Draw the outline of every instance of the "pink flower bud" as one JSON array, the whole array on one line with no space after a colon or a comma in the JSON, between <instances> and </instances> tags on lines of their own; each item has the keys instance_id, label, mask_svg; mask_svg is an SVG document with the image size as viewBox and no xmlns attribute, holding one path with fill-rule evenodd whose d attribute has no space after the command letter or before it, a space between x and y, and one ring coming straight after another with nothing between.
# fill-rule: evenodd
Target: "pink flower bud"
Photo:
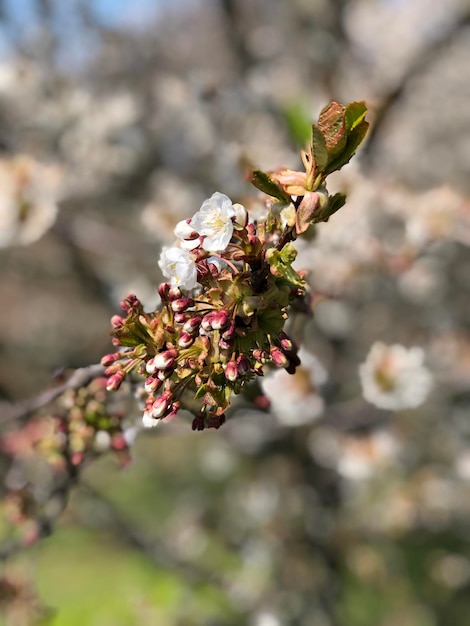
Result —
<instances>
[{"instance_id":1,"label":"pink flower bud","mask_svg":"<svg viewBox=\"0 0 470 626\"><path fill-rule=\"evenodd\" d=\"M111 441L111 445L112 449L117 451L127 449L128 445L124 436L122 433L115 433L112 437Z\"/></svg>"},{"instance_id":2,"label":"pink flower bud","mask_svg":"<svg viewBox=\"0 0 470 626\"><path fill-rule=\"evenodd\" d=\"M228 319L228 312L223 309L216 311L212 311L203 317L201 324L201 327L206 331L215 330L219 330L226 326Z\"/></svg>"},{"instance_id":3,"label":"pink flower bud","mask_svg":"<svg viewBox=\"0 0 470 626\"><path fill-rule=\"evenodd\" d=\"M172 392L168 390L162 393L155 401L152 406L151 414L154 419L158 419L163 417L167 412L171 404L172 397Z\"/></svg>"},{"instance_id":4,"label":"pink flower bud","mask_svg":"<svg viewBox=\"0 0 470 626\"><path fill-rule=\"evenodd\" d=\"M231 382L235 382L235 381L238 377L239 374L236 362L232 360L227 363L225 370L225 378Z\"/></svg>"},{"instance_id":5,"label":"pink flower bud","mask_svg":"<svg viewBox=\"0 0 470 626\"><path fill-rule=\"evenodd\" d=\"M233 339L229 340L227 340L223 338L222 337L219 341L219 347L223 350L228 350L232 348L233 344Z\"/></svg>"},{"instance_id":6,"label":"pink flower bud","mask_svg":"<svg viewBox=\"0 0 470 626\"><path fill-rule=\"evenodd\" d=\"M267 352L259 348L257 348L253 350L253 358L263 364L267 362L268 357Z\"/></svg>"},{"instance_id":7,"label":"pink flower bud","mask_svg":"<svg viewBox=\"0 0 470 626\"><path fill-rule=\"evenodd\" d=\"M114 362L122 357L122 353L114 353L103 356L101 360L101 365L107 367L113 364Z\"/></svg>"},{"instance_id":8,"label":"pink flower bud","mask_svg":"<svg viewBox=\"0 0 470 626\"><path fill-rule=\"evenodd\" d=\"M123 311L128 314L132 309L135 309L142 305L136 295L132 294L129 294L125 299L120 302L120 306Z\"/></svg>"},{"instance_id":9,"label":"pink flower bud","mask_svg":"<svg viewBox=\"0 0 470 626\"><path fill-rule=\"evenodd\" d=\"M274 364L279 367L286 367L289 363L289 361L285 354L278 348L275 346L271 346L270 351L271 357Z\"/></svg>"},{"instance_id":10,"label":"pink flower bud","mask_svg":"<svg viewBox=\"0 0 470 626\"><path fill-rule=\"evenodd\" d=\"M121 370L109 377L106 387L107 391L114 391L118 390L126 376L125 371Z\"/></svg>"},{"instance_id":11,"label":"pink flower bud","mask_svg":"<svg viewBox=\"0 0 470 626\"><path fill-rule=\"evenodd\" d=\"M162 352L156 355L153 360L155 368L161 370L165 370L170 369L173 365L178 354L178 351L174 349L170 349Z\"/></svg>"},{"instance_id":12,"label":"pink flower bud","mask_svg":"<svg viewBox=\"0 0 470 626\"><path fill-rule=\"evenodd\" d=\"M187 320L188 316L188 314L184 312L182 313L175 313L174 318L175 323L183 323Z\"/></svg>"},{"instance_id":13,"label":"pink flower bud","mask_svg":"<svg viewBox=\"0 0 470 626\"><path fill-rule=\"evenodd\" d=\"M294 345L292 341L285 332L281 332L279 335L279 340L281 347L284 351L289 352L293 350L294 349Z\"/></svg>"},{"instance_id":14,"label":"pink flower bud","mask_svg":"<svg viewBox=\"0 0 470 626\"><path fill-rule=\"evenodd\" d=\"M125 319L122 317L118 315L114 315L111 319L111 323L114 329L118 329L122 327L124 325Z\"/></svg>"},{"instance_id":15,"label":"pink flower bud","mask_svg":"<svg viewBox=\"0 0 470 626\"><path fill-rule=\"evenodd\" d=\"M146 393L153 393L158 390L161 386L162 382L159 378L152 376L146 379L144 386Z\"/></svg>"},{"instance_id":16,"label":"pink flower bud","mask_svg":"<svg viewBox=\"0 0 470 626\"><path fill-rule=\"evenodd\" d=\"M243 376L247 374L251 369L251 367L250 363L248 359L245 355L240 355L237 360L237 368L240 375Z\"/></svg>"},{"instance_id":17,"label":"pink flower bud","mask_svg":"<svg viewBox=\"0 0 470 626\"><path fill-rule=\"evenodd\" d=\"M194 306L194 301L192 298L185 297L176 299L171 302L171 306L172 310L176 313L180 313L187 310L190 307Z\"/></svg>"},{"instance_id":18,"label":"pink flower bud","mask_svg":"<svg viewBox=\"0 0 470 626\"><path fill-rule=\"evenodd\" d=\"M150 374L154 374L157 368L155 364L155 357L151 357L146 363L145 368L147 373Z\"/></svg>"},{"instance_id":19,"label":"pink flower bud","mask_svg":"<svg viewBox=\"0 0 470 626\"><path fill-rule=\"evenodd\" d=\"M172 286L169 290L168 293L168 297L171 303L172 302L182 297L182 292L180 288L176 286Z\"/></svg>"},{"instance_id":20,"label":"pink flower bud","mask_svg":"<svg viewBox=\"0 0 470 626\"><path fill-rule=\"evenodd\" d=\"M162 370L158 370L157 374L156 374L159 380L164 381L170 378L172 375L175 369L174 367L169 367L169 368Z\"/></svg>"},{"instance_id":21,"label":"pink flower bud","mask_svg":"<svg viewBox=\"0 0 470 626\"><path fill-rule=\"evenodd\" d=\"M178 401L176 401L171 404L170 410L166 415L164 418L164 421L167 422L174 418L175 417L181 407L181 403Z\"/></svg>"},{"instance_id":22,"label":"pink flower bud","mask_svg":"<svg viewBox=\"0 0 470 626\"><path fill-rule=\"evenodd\" d=\"M192 334L197 334L202 320L203 319L199 316L193 316L188 319L184 324L182 330L187 333Z\"/></svg>"},{"instance_id":23,"label":"pink flower bud","mask_svg":"<svg viewBox=\"0 0 470 626\"><path fill-rule=\"evenodd\" d=\"M183 331L182 331L178 340L178 346L182 348L187 348L193 344L195 339L195 336Z\"/></svg>"},{"instance_id":24,"label":"pink flower bud","mask_svg":"<svg viewBox=\"0 0 470 626\"><path fill-rule=\"evenodd\" d=\"M232 339L235 329L235 320L232 319L229 326L222 334L222 338L228 341L228 340Z\"/></svg>"},{"instance_id":25,"label":"pink flower bud","mask_svg":"<svg viewBox=\"0 0 470 626\"><path fill-rule=\"evenodd\" d=\"M168 300L168 295L171 288L171 283L167 282L166 282L159 284L158 291L159 295L162 301L165 302Z\"/></svg>"}]
</instances>

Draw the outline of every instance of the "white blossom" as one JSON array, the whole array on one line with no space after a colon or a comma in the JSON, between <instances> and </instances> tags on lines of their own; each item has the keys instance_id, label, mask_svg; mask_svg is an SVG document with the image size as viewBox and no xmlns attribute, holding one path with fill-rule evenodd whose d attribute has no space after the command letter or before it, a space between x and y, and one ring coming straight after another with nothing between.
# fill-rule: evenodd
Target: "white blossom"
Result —
<instances>
[{"instance_id":1,"label":"white blossom","mask_svg":"<svg viewBox=\"0 0 470 626\"><path fill-rule=\"evenodd\" d=\"M39 239L54 223L58 210L61 174L57 168L40 164L30 157L24 155L20 155L9 160L0 160L0 248L7 247L11 245L27 245Z\"/></svg>"},{"instance_id":2,"label":"white blossom","mask_svg":"<svg viewBox=\"0 0 470 626\"><path fill-rule=\"evenodd\" d=\"M235 217L236 212L230 199L225 195L216 191L210 198L204 201L199 211L195 214L191 220L191 226L204 238L202 246L205 250L212 251L218 251L225 250L232 237L233 231L232 217Z\"/></svg>"},{"instance_id":3,"label":"white blossom","mask_svg":"<svg viewBox=\"0 0 470 626\"><path fill-rule=\"evenodd\" d=\"M197 283L197 272L196 265L188 251L177 247L164 247L160 256L159 265L164 276L170 280L172 285L181 287L185 289L193 289Z\"/></svg>"},{"instance_id":4,"label":"white blossom","mask_svg":"<svg viewBox=\"0 0 470 626\"><path fill-rule=\"evenodd\" d=\"M377 341L372 347L364 363L360 366L359 371L364 398L381 409L398 410L408 408L416 408L424 402L432 386L432 376L428 369L423 365L424 353L422 349L418 347L407 348L398 344L389 346Z\"/></svg>"}]
</instances>

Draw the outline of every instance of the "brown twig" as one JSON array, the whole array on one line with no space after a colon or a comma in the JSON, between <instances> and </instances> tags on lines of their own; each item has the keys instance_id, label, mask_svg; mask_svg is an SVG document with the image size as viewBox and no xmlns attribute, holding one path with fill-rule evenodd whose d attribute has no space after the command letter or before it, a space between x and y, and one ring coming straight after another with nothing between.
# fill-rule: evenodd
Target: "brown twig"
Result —
<instances>
[{"instance_id":1,"label":"brown twig","mask_svg":"<svg viewBox=\"0 0 470 626\"><path fill-rule=\"evenodd\" d=\"M89 366L77 369L72 374L65 382L55 387L46 390L34 397L27 400L13 403L2 402L0 405L0 425L16 421L20 421L24 420L36 411L50 403L67 390L75 390L85 386L94 379L104 374L105 368L100 364L94 364Z\"/></svg>"}]
</instances>

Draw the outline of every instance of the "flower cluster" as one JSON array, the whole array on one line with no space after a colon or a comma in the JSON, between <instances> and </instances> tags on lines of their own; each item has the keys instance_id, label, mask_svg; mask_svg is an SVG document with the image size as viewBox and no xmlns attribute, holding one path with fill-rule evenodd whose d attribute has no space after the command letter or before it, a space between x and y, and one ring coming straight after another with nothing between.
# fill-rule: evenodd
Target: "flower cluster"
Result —
<instances>
[{"instance_id":1,"label":"flower cluster","mask_svg":"<svg viewBox=\"0 0 470 626\"><path fill-rule=\"evenodd\" d=\"M305 298L306 286L303 274L292 267L297 254L292 242L313 224L326 220L345 203L343 194L328 196L325 184L326 175L348 162L364 135L367 127L364 103L356 103L346 106L332 103L322 111L317 127L312 125L312 141L308 151L301 154L307 172L280 171L267 174L259 171L251 172L250 181L265 194L266 213L263 219L251 221L245 208L219 192L214 193L190 219L178 223L175 229L178 245L163 248L159 264L166 281L159 286L161 308L148 314L135 294L129 296L120 304L125 316L113 316L113 341L119 350L102 358L108 378L108 390L117 390L128 374L133 372L146 377L143 424L148 427L172 418L182 406L194 412L193 429L218 428L223 422L233 394L239 394L249 382L264 373L265 366L273 365L293 374L300 363L296 347L284 330L290 305Z\"/></svg>"}]
</instances>

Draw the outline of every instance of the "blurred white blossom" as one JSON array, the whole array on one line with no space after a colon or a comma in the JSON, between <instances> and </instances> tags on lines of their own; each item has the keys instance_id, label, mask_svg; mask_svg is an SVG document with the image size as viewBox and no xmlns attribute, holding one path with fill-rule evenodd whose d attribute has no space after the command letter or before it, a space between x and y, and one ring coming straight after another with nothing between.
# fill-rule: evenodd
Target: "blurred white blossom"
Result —
<instances>
[{"instance_id":1,"label":"blurred white blossom","mask_svg":"<svg viewBox=\"0 0 470 626\"><path fill-rule=\"evenodd\" d=\"M26 245L39 239L52 225L56 218L58 207L60 173L57 168L40 164L28 156L22 155L9 160L0 160L0 248L18 244Z\"/></svg>"},{"instance_id":2,"label":"blurred white blossom","mask_svg":"<svg viewBox=\"0 0 470 626\"><path fill-rule=\"evenodd\" d=\"M324 409L324 401L318 392L318 387L324 384L328 377L326 370L317 358L301 347L298 354L301 361L301 366L297 367L295 374L288 374L285 369L278 369L267 374L262 380L263 391L270 401L272 411L280 423L287 426L297 426L311 422L320 416Z\"/></svg>"},{"instance_id":3,"label":"blurred white blossom","mask_svg":"<svg viewBox=\"0 0 470 626\"><path fill-rule=\"evenodd\" d=\"M375 342L372 347L365 362L360 366L359 371L364 398L376 406L383 409L396 410L408 408L416 408L424 402L432 386L432 376L428 369L423 365L424 353L420 347L414 347L409 349L399 344L388 346L381 342Z\"/></svg>"}]
</instances>

